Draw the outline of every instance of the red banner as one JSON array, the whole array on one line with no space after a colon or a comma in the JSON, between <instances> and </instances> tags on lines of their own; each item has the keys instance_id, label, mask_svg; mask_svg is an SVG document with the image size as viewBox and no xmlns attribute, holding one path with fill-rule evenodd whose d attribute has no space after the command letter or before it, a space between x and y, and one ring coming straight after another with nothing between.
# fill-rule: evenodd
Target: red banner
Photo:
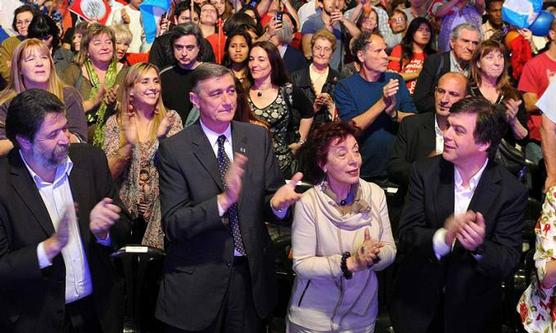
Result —
<instances>
[{"instance_id":1,"label":"red banner","mask_svg":"<svg viewBox=\"0 0 556 333\"><path fill-rule=\"evenodd\" d=\"M87 21L95 21L100 23L104 25L108 18L111 11L111 8L105 0L75 0L69 9L69 10L74 13L81 17Z\"/></svg>"}]
</instances>

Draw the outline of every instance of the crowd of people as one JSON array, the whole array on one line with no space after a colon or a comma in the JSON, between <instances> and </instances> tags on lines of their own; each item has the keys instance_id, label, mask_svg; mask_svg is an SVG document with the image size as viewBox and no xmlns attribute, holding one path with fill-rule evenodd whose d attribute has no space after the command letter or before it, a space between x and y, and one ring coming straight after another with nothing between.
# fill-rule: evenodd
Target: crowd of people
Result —
<instances>
[{"instance_id":1,"label":"crowd of people","mask_svg":"<svg viewBox=\"0 0 556 333\"><path fill-rule=\"evenodd\" d=\"M272 229L284 225L292 232L288 255L295 277L284 323L287 332L374 332L380 306L386 304L395 333L490 333L502 331L503 284L521 263L523 222L528 201L546 199L536 228L536 273L515 308L529 333L556 329L553 315L556 274L554 235L556 198L556 87L556 19L545 36L533 36L530 30L513 27L502 20L502 0L263 0L248 2L237 0L175 0L157 22L156 37L149 43L140 7L143 0L103 0L111 12L103 24L76 15L69 7L75 0L1 0L0 13L0 332L121 332L130 313L130 264L116 265L112 254L126 244L138 244L165 254L160 270L147 286L156 296L145 332L262 332L278 301ZM379 271L390 269L386 302L379 302ZM543 184L533 181L531 167L543 178ZM544 1L545 10L556 12L554 4Z\"/></svg>"}]
</instances>

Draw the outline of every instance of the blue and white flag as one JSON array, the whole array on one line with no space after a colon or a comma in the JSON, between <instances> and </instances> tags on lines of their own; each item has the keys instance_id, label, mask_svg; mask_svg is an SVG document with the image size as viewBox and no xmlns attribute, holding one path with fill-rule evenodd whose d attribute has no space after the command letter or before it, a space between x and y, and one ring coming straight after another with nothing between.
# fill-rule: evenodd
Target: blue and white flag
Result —
<instances>
[{"instance_id":1,"label":"blue and white flag","mask_svg":"<svg viewBox=\"0 0 556 333\"><path fill-rule=\"evenodd\" d=\"M506 0L503 5L502 12L502 17L505 22L518 28L528 28L535 20L539 14L542 10L543 0Z\"/></svg>"},{"instance_id":2,"label":"blue and white flag","mask_svg":"<svg viewBox=\"0 0 556 333\"><path fill-rule=\"evenodd\" d=\"M156 37L158 24L160 21L161 16L169 10L171 5L171 0L145 0L139 7L141 13L143 25L145 33L147 43L152 43Z\"/></svg>"}]
</instances>

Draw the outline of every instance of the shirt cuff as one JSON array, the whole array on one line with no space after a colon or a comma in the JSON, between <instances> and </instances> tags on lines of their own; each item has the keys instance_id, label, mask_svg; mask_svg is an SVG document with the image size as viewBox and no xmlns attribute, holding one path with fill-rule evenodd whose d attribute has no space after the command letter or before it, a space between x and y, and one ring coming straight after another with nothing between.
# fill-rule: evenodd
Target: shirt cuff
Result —
<instances>
[{"instance_id":1,"label":"shirt cuff","mask_svg":"<svg viewBox=\"0 0 556 333\"><path fill-rule=\"evenodd\" d=\"M95 236L96 239L98 244L109 247L112 245L111 238L111 236L109 232L108 235L105 240L100 239Z\"/></svg>"},{"instance_id":2,"label":"shirt cuff","mask_svg":"<svg viewBox=\"0 0 556 333\"><path fill-rule=\"evenodd\" d=\"M224 210L224 209L220 204L217 198L217 204L219 217L223 217L226 212L226 210Z\"/></svg>"},{"instance_id":3,"label":"shirt cuff","mask_svg":"<svg viewBox=\"0 0 556 333\"><path fill-rule=\"evenodd\" d=\"M48 267L52 265L52 262L49 260L44 248L44 242L42 242L38 244L37 249L37 255L39 264L39 268L42 269Z\"/></svg>"},{"instance_id":4,"label":"shirt cuff","mask_svg":"<svg viewBox=\"0 0 556 333\"><path fill-rule=\"evenodd\" d=\"M280 219L283 219L286 215L288 211L288 209L281 209L277 210L272 207L272 205L270 205L271 208L275 216Z\"/></svg>"},{"instance_id":5,"label":"shirt cuff","mask_svg":"<svg viewBox=\"0 0 556 333\"><path fill-rule=\"evenodd\" d=\"M433 248L435 255L439 261L443 256L444 256L450 252L451 246L446 244L445 240L446 238L447 230L443 228L440 228L434 233L433 238Z\"/></svg>"}]
</instances>

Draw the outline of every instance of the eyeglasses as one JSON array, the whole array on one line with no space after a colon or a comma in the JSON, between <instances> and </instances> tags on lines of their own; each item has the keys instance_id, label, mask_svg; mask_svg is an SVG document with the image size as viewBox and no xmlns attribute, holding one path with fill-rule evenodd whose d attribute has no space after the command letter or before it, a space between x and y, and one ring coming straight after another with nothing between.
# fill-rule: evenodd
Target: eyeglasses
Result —
<instances>
[{"instance_id":1,"label":"eyeglasses","mask_svg":"<svg viewBox=\"0 0 556 333\"><path fill-rule=\"evenodd\" d=\"M404 17L400 16L396 17L392 17L390 20L394 22L404 22L407 20Z\"/></svg>"}]
</instances>

